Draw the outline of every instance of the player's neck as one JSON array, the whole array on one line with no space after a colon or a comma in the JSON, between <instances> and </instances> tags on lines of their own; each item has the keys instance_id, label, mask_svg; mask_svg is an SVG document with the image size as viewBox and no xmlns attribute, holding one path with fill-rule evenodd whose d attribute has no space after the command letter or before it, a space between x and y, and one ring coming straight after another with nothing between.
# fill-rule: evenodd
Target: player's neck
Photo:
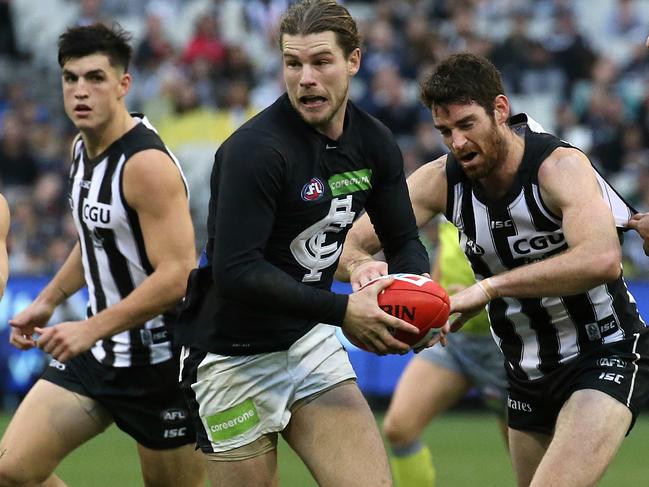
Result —
<instances>
[{"instance_id":1,"label":"player's neck","mask_svg":"<svg viewBox=\"0 0 649 487\"><path fill-rule=\"evenodd\" d=\"M123 110L119 110L106 124L94 130L82 130L81 133L88 156L93 158L103 153L113 142L121 137L132 128L136 125L137 122L125 108Z\"/></svg>"}]
</instances>

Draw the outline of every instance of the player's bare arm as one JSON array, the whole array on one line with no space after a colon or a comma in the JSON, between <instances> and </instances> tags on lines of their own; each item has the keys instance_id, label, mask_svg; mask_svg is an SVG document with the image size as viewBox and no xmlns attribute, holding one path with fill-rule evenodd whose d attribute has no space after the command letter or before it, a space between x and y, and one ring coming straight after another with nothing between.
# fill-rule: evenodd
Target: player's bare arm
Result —
<instances>
[{"instance_id":1,"label":"player's bare arm","mask_svg":"<svg viewBox=\"0 0 649 487\"><path fill-rule=\"evenodd\" d=\"M373 257L382 247L368 215L365 214L354 223L352 230L348 233L336 273L336 278L342 281L350 281L354 292L373 279L387 273L387 267L384 263L376 261ZM423 226L438 214L445 211L446 203L446 155L419 167L407 180L409 193L416 220L417 228Z\"/></svg>"},{"instance_id":2,"label":"player's bare arm","mask_svg":"<svg viewBox=\"0 0 649 487\"><path fill-rule=\"evenodd\" d=\"M44 327L51 317L56 307L85 285L80 246L78 242L73 248L62 266L51 280L30 305L8 321L12 328L10 339L10 343L19 349L24 350L35 347L36 343L33 337L35 327Z\"/></svg>"},{"instance_id":3,"label":"player's bare arm","mask_svg":"<svg viewBox=\"0 0 649 487\"><path fill-rule=\"evenodd\" d=\"M166 154L157 150L147 150L135 154L124 169L123 182L125 199L138 215L148 258L155 271L125 299L87 320L78 322L68 322L44 329L35 329L40 333L39 346L59 360L64 361L91 347L97 340L137 326L167 309L184 296L188 274L195 264L195 255L192 224L189 214L188 201L179 171Z\"/></svg>"},{"instance_id":4,"label":"player's bare arm","mask_svg":"<svg viewBox=\"0 0 649 487\"><path fill-rule=\"evenodd\" d=\"M620 266L621 252L612 213L603 198L592 167L586 156L576 149L559 148L539 168L539 179L541 194L549 209L562 219L562 228L569 247L567 251L547 259L527 265L505 273L491 277L451 297L451 312L462 312L462 316L453 325L454 330L494 298L501 296L508 296L520 298L539 296L560 296L577 294L619 277L621 270Z\"/></svg>"},{"instance_id":5,"label":"player's bare arm","mask_svg":"<svg viewBox=\"0 0 649 487\"><path fill-rule=\"evenodd\" d=\"M8 322L12 327L10 338L10 343L19 349L24 350L35 347L37 342L33 339L34 328L45 326L51 317L56 307L85 285L84 273L79 242L77 242L70 252L64 263L49 283L41 291L34 301ZM73 150L76 143L81 137L81 132L74 137L70 147L70 158L75 159Z\"/></svg>"}]
</instances>

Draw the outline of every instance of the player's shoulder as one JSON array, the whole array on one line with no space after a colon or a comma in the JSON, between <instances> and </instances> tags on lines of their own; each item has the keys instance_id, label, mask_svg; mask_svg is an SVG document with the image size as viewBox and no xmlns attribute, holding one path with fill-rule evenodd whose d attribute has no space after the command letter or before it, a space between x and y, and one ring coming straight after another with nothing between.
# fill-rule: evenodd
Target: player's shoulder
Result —
<instances>
[{"instance_id":1,"label":"player's shoulder","mask_svg":"<svg viewBox=\"0 0 649 487\"><path fill-rule=\"evenodd\" d=\"M352 119L352 129L354 132L354 136L357 140L374 147L378 150L382 150L385 146L396 147L397 143L394 135L390 129L380 120L357 106L349 100L348 105L349 115Z\"/></svg>"},{"instance_id":2,"label":"player's shoulder","mask_svg":"<svg viewBox=\"0 0 649 487\"><path fill-rule=\"evenodd\" d=\"M446 172L448 157L447 153L437 158L422 165L410 175L408 179L411 180L432 181L437 182L441 180L446 180Z\"/></svg>"},{"instance_id":3,"label":"player's shoulder","mask_svg":"<svg viewBox=\"0 0 649 487\"><path fill-rule=\"evenodd\" d=\"M284 95L276 100L273 104L264 109L243 124L228 137L221 146L225 149L232 150L251 150L256 147L280 149L296 136L296 115L287 110L288 98Z\"/></svg>"},{"instance_id":4,"label":"player's shoulder","mask_svg":"<svg viewBox=\"0 0 649 487\"><path fill-rule=\"evenodd\" d=\"M134 156L141 152L153 149L166 154L168 150L155 128L142 113L131 113L132 118L137 122L113 144L108 150L115 155L123 156L130 163Z\"/></svg>"},{"instance_id":5,"label":"player's shoulder","mask_svg":"<svg viewBox=\"0 0 649 487\"><path fill-rule=\"evenodd\" d=\"M539 169L539 178L556 175L559 176L566 171L571 172L575 170L586 171L590 172L594 171L591 163L587 156L581 151L573 147L556 147L541 163Z\"/></svg>"}]
</instances>

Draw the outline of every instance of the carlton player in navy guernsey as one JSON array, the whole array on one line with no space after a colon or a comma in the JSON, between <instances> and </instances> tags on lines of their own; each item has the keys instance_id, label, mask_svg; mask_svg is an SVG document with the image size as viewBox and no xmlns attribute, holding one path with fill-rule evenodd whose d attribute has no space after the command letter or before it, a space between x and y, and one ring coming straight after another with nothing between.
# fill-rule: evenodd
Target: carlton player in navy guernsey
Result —
<instances>
[{"instance_id":1,"label":"carlton player in navy guernsey","mask_svg":"<svg viewBox=\"0 0 649 487\"><path fill-rule=\"evenodd\" d=\"M282 19L280 40L287 93L237 131L217 150L211 181L207 253L209 266L194 272L177 332L180 342L185 345L182 378L196 421L199 445L206 454L211 483L228 486L277 485L276 442L280 432L308 466L319 485L391 485L387 457L372 414L354 381L355 374L334 331L340 325L377 353L407 352L408 346L392 338L390 327L415 331L412 326L379 310L375 297L389 282L346 296L329 291L347 231L363 209L367 210L384 244L391 271L425 273L430 269L426 251L420 242L406 186L401 153L388 129L348 101L349 80L359 69L361 56L356 25L345 8L333 1L311 0L294 4Z\"/></svg>"},{"instance_id":2,"label":"carlton player in navy guernsey","mask_svg":"<svg viewBox=\"0 0 649 487\"><path fill-rule=\"evenodd\" d=\"M451 153L421 167L407 180L418 225L422 225L440 212L460 230L460 241L479 282L451 296L452 330L456 330L488 305L493 336L503 353L509 383L508 416L510 454L519 486L592 486L600 479L632 425L649 390L649 336L623 279L619 235L633 211L596 171L582 152L542 130L538 124L524 115L509 118L509 101L504 93L499 73L487 59L470 54L456 54L443 61L422 84L422 100L432 110L433 120ZM340 262L342 268L363 259L381 247L365 218L354 224ZM381 263L367 261L349 270L353 281L362 282L375 277Z\"/></svg>"},{"instance_id":3,"label":"carlton player in navy guernsey","mask_svg":"<svg viewBox=\"0 0 649 487\"><path fill-rule=\"evenodd\" d=\"M66 485L53 473L61 459L114 423L136 441L145 486L193 486L204 485L204 466L192 447L196 437L178 380L178 353L172 348L168 313L184 294L186 279L196 259L187 190L180 166L144 116L128 114L124 100L132 80L127 72L131 51L128 34L116 25L110 29L101 24L68 29L59 39L59 63L62 69L63 101L67 114L80 133L73 143L69 199L79 239L63 266L30 305L9 322L13 328L10 342L22 350L37 346L53 357L48 367L24 399L5 432L0 448L0 485ZM85 285L89 295L87 319L46 325L57 305Z\"/></svg>"}]
</instances>

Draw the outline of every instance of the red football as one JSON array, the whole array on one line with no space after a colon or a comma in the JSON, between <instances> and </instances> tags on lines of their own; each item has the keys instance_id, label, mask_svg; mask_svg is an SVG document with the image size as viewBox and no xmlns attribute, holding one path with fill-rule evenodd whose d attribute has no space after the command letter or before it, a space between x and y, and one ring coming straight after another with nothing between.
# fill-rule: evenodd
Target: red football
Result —
<instances>
[{"instance_id":1,"label":"red football","mask_svg":"<svg viewBox=\"0 0 649 487\"><path fill-rule=\"evenodd\" d=\"M414 347L420 346L428 342L447 321L449 316L450 302L448 295L444 288L434 281L423 276L412 274L392 274L375 279L367 283L364 287L372 285L381 279L394 278L393 283L388 287L379 293L377 297L379 306L388 313L416 326L420 329L420 333L416 334L400 331L394 331L395 338ZM360 348L365 349L364 345L351 337L346 335L351 342Z\"/></svg>"}]
</instances>

